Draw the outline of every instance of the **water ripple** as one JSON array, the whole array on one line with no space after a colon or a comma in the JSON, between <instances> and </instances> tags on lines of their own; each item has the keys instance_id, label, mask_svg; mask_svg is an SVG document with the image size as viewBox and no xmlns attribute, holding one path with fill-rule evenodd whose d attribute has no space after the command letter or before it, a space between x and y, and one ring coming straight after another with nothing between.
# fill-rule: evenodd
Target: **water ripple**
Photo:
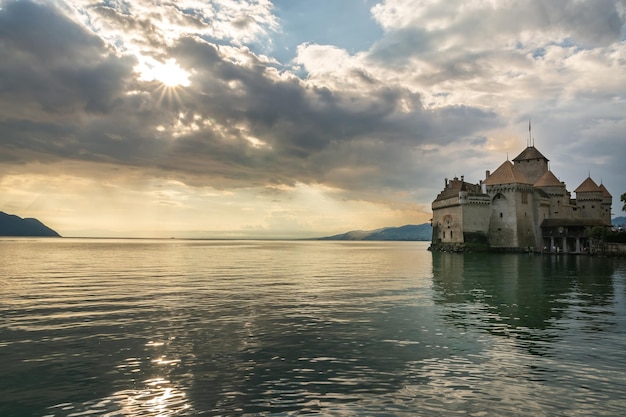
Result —
<instances>
[{"instance_id":1,"label":"water ripple","mask_svg":"<svg viewBox=\"0 0 626 417\"><path fill-rule=\"evenodd\" d=\"M0 240L0 354L4 361L0 373L0 415L106 416L247 415L401 416L424 415L535 415L540 416L619 415L626 406L625 394L626 270L622 260L602 261L548 257L430 254L422 243L310 242L257 242L66 240Z\"/></svg>"}]
</instances>

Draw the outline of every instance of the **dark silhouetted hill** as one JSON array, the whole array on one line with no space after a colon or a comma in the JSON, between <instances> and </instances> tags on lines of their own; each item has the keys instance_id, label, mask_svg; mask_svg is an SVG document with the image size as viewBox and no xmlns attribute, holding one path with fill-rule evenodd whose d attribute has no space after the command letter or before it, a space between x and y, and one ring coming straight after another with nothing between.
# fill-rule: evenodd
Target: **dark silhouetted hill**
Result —
<instances>
[{"instance_id":1,"label":"dark silhouetted hill","mask_svg":"<svg viewBox=\"0 0 626 417\"><path fill-rule=\"evenodd\" d=\"M22 218L18 216L4 213L0 211L0 236L19 236L42 237L61 237L58 233L45 225L35 218Z\"/></svg>"},{"instance_id":2,"label":"dark silhouetted hill","mask_svg":"<svg viewBox=\"0 0 626 417\"><path fill-rule=\"evenodd\" d=\"M428 223L417 225L407 225L399 227L389 227L368 231L351 231L346 233L320 238L317 240L354 240L377 241L430 241L432 234L432 226Z\"/></svg>"}]
</instances>

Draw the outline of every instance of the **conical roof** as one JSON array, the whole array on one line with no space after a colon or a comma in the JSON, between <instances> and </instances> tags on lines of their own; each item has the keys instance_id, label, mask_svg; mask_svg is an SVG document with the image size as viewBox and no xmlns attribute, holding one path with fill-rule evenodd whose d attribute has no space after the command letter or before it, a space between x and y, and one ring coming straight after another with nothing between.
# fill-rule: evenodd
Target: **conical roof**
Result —
<instances>
[{"instance_id":1,"label":"conical roof","mask_svg":"<svg viewBox=\"0 0 626 417\"><path fill-rule=\"evenodd\" d=\"M531 184L531 183L524 175L520 170L514 167L513 163L507 160L502 164L483 182L487 185L495 185L516 183Z\"/></svg>"},{"instance_id":2,"label":"conical roof","mask_svg":"<svg viewBox=\"0 0 626 417\"><path fill-rule=\"evenodd\" d=\"M550 161L533 146L529 146L520 153L517 157L512 160L516 162L527 160L539 159L543 159L546 161Z\"/></svg>"},{"instance_id":3,"label":"conical roof","mask_svg":"<svg viewBox=\"0 0 626 417\"><path fill-rule=\"evenodd\" d=\"M542 187L561 186L563 185L553 173L549 170L544 174L544 175L535 182L534 186L537 187Z\"/></svg>"},{"instance_id":4,"label":"conical roof","mask_svg":"<svg viewBox=\"0 0 626 417\"><path fill-rule=\"evenodd\" d=\"M590 178L592 177L589 177L583 181L578 187L575 191L576 193L595 192L600 192L602 191L598 185Z\"/></svg>"},{"instance_id":5,"label":"conical roof","mask_svg":"<svg viewBox=\"0 0 626 417\"><path fill-rule=\"evenodd\" d=\"M603 197L608 198L612 198L612 196L608 191L606 187L602 184L600 184L599 188L601 189Z\"/></svg>"}]
</instances>

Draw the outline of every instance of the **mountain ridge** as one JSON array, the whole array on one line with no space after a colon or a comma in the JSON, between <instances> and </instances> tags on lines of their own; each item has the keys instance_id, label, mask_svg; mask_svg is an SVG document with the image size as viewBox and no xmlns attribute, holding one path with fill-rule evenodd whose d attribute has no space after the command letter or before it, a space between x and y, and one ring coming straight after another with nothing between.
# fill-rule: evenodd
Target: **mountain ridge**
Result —
<instances>
[{"instance_id":1,"label":"mountain ridge","mask_svg":"<svg viewBox=\"0 0 626 417\"><path fill-rule=\"evenodd\" d=\"M363 230L355 230L335 235L315 239L318 240L350 240L381 241L430 241L432 234L432 226L428 223L424 223L419 225L407 225L396 227L386 227L367 231Z\"/></svg>"},{"instance_id":2,"label":"mountain ridge","mask_svg":"<svg viewBox=\"0 0 626 417\"><path fill-rule=\"evenodd\" d=\"M22 218L16 215L8 214L4 212L0 211L0 236L10 236L17 237L21 236L26 237L61 237L57 232L44 224L36 218Z\"/></svg>"},{"instance_id":3,"label":"mountain ridge","mask_svg":"<svg viewBox=\"0 0 626 417\"><path fill-rule=\"evenodd\" d=\"M417 225L407 225L396 227L386 227L370 230L355 230L335 235L318 238L314 240L352 240L356 241L360 240L371 241L431 241L432 235L432 227L429 222ZM612 219L612 224L616 226L626 224L626 217L617 217Z\"/></svg>"}]
</instances>

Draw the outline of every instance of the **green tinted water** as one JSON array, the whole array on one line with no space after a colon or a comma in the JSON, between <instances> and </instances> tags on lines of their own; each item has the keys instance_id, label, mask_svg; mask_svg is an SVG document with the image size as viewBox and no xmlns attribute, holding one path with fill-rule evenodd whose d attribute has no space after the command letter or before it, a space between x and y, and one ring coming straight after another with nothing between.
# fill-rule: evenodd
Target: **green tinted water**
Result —
<instances>
[{"instance_id":1,"label":"green tinted water","mask_svg":"<svg viewBox=\"0 0 626 417\"><path fill-rule=\"evenodd\" d=\"M300 415L512 415L620 415L626 406L626 260L548 255L431 254L422 242L322 242L28 239L0 239L0 415Z\"/></svg>"}]
</instances>

